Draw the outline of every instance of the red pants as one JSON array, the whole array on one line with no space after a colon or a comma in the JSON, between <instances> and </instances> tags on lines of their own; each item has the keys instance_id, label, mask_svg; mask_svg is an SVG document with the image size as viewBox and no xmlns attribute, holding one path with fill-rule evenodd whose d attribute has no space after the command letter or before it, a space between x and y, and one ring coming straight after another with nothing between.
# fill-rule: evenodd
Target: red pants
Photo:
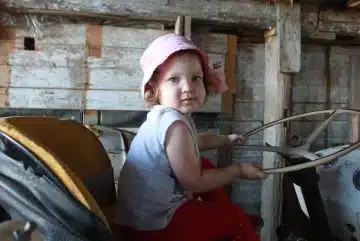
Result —
<instances>
[{"instance_id":1,"label":"red pants","mask_svg":"<svg viewBox=\"0 0 360 241\"><path fill-rule=\"evenodd\" d=\"M227 240L256 241L261 241L256 234L253 227L250 222L248 217L238 206L231 203L228 198L227 194L223 188L219 188L214 190L198 194L202 201L192 200L180 206L172 218L168 226L162 230L152 231L140 231L128 228L124 229L126 235L129 241L143 241L147 240L152 241L204 241ZM202 158L203 169L215 168L207 158Z\"/></svg>"}]
</instances>

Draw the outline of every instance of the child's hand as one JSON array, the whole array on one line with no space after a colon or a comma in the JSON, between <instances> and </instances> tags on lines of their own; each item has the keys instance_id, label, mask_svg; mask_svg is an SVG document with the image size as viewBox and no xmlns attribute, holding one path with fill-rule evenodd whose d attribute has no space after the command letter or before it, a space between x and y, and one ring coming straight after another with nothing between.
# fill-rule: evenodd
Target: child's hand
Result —
<instances>
[{"instance_id":1,"label":"child's hand","mask_svg":"<svg viewBox=\"0 0 360 241\"><path fill-rule=\"evenodd\" d=\"M231 145L243 145L245 143L245 139L244 136L243 136L239 134L230 134L229 136L228 134L229 140Z\"/></svg>"},{"instance_id":2,"label":"child's hand","mask_svg":"<svg viewBox=\"0 0 360 241\"><path fill-rule=\"evenodd\" d=\"M237 164L233 164L237 166L239 174L239 178L244 179L254 180L265 179L268 175L261 170L261 166L260 164L252 163L241 163Z\"/></svg>"}]
</instances>

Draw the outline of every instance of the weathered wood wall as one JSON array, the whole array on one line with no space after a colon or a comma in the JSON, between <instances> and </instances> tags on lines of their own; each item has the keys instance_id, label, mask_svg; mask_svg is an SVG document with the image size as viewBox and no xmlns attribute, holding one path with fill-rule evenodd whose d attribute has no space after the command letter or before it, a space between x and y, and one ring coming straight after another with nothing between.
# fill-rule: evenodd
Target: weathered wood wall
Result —
<instances>
[{"instance_id":1,"label":"weathered wood wall","mask_svg":"<svg viewBox=\"0 0 360 241\"><path fill-rule=\"evenodd\" d=\"M112 0L98 1L64 0L52 0L51 2L42 0L29 0L25 1L17 0L8 0L8 6L13 8L20 12L56 15L68 15L88 17L120 22L127 20L142 20L149 21L170 22L174 23L177 16L182 15L191 16L194 23L209 25L225 25L237 28L253 28L265 30L276 25L276 6L273 4L267 4L263 1L249 0L240 1L236 0L198 0L195 5L193 0L172 1L166 0L149 0L145 3L143 0L121 1ZM338 34L358 35L360 28L360 15L356 12L323 10L319 10L315 2L307 1L308 8L303 10L301 18L302 31L304 35L317 38L323 34L333 32L335 36Z\"/></svg>"},{"instance_id":2,"label":"weathered wood wall","mask_svg":"<svg viewBox=\"0 0 360 241\"><path fill-rule=\"evenodd\" d=\"M2 114L18 112L27 115L34 113L49 115L56 115L60 118L71 118L80 122L81 118L79 110L101 110L99 124L115 126L136 131L149 108L143 104L140 92L142 77L139 61L142 53L148 44L157 37L169 31L80 24L59 24L61 25L42 26L36 34L31 30L7 28L7 39L0 39L0 106ZM194 33L191 37L194 42L208 54L213 62L222 62L221 71L225 71L225 61L228 50L227 44L228 40L227 35L219 34L198 34ZM112 162L116 181L126 157L123 143L120 133L114 129L102 126L98 126L102 133L99 137L105 148ZM221 95L212 95L200 112L220 113L223 109ZM34 37L35 43L35 50L25 50L23 41L27 37ZM200 153L208 158L217 165L217 150ZM201 122L198 126L200 131L218 132L218 129ZM139 112L133 123L128 123L131 118L131 111ZM88 121L96 112L88 111L83 121Z\"/></svg>"},{"instance_id":3,"label":"weathered wood wall","mask_svg":"<svg viewBox=\"0 0 360 241\"><path fill-rule=\"evenodd\" d=\"M35 39L35 51L24 50L24 38L33 36L33 32L19 29L9 29L11 38L0 41L0 82L1 88L0 107L14 108L67 109L131 110L141 111L149 108L144 105L140 91L142 76L139 64L139 59L143 51L152 40L167 32L160 30L123 28L107 26L64 24L53 26L43 26ZM195 33L191 39L207 52L214 63L220 61L225 65L226 45L226 35L218 34L203 34L199 35ZM221 112L221 95L213 95L209 99L207 104L202 108L200 112Z\"/></svg>"}]
</instances>

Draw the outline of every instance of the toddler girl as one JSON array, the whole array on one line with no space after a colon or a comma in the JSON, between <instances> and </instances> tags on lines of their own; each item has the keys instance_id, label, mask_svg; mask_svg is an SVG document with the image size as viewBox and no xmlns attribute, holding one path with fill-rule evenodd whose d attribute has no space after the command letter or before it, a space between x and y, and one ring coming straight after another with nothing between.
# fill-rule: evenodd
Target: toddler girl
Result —
<instances>
[{"instance_id":1,"label":"toddler girl","mask_svg":"<svg viewBox=\"0 0 360 241\"><path fill-rule=\"evenodd\" d=\"M146 121L142 124L133 140L125 163L119 177L118 188L117 217L116 222L123 227L130 241L143 241L147 240L162 241L192 241L237 240L252 241L259 240L248 219L247 215L237 206L231 203L222 187L238 179L262 179L266 176L257 165L250 163L232 164L224 168L215 168L208 160L200 157L200 151L243 142L243 136L234 134L230 135L222 135L198 134L191 116L195 112L206 102L206 98L209 93L222 93L226 91L227 87L224 80L219 77L213 69L206 54L185 38L176 34L171 33L161 36L153 41L144 52L140 62L144 75L142 86L142 92L145 102L153 106L147 117Z\"/></svg>"}]
</instances>

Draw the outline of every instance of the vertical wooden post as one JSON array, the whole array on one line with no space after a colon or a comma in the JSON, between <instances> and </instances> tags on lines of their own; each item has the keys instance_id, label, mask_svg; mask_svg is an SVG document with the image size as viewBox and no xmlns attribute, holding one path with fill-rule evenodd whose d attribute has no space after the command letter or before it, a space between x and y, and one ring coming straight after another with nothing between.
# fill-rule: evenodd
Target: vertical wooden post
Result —
<instances>
[{"instance_id":1,"label":"vertical wooden post","mask_svg":"<svg viewBox=\"0 0 360 241\"><path fill-rule=\"evenodd\" d=\"M228 35L227 38L227 52L225 62L225 74L226 82L228 86L229 90L225 93L222 96L222 100L221 104L222 104L221 112L225 114L229 117L233 117L233 106L234 96L236 93L236 69L237 47L237 36L233 35Z\"/></svg>"},{"instance_id":2,"label":"vertical wooden post","mask_svg":"<svg viewBox=\"0 0 360 241\"><path fill-rule=\"evenodd\" d=\"M289 100L288 98L290 89L291 73L300 71L301 51L301 39L300 4L295 4L292 6L287 3L281 2L277 4L277 21L276 28L270 30L265 33L265 76L264 87L265 91L264 112L264 124L284 117L284 111L289 108ZM265 225L261 231L261 241L272 241L277 240L276 229L279 225L281 221L282 183L282 174L275 174L268 177L263 183L261 196L262 200L261 213ZM275 146L283 146L286 142L285 129L283 125L277 125L264 131L263 142ZM283 159L278 154L265 152L263 155L263 168L270 168L279 167L283 165Z\"/></svg>"},{"instance_id":3,"label":"vertical wooden post","mask_svg":"<svg viewBox=\"0 0 360 241\"><path fill-rule=\"evenodd\" d=\"M0 36L0 86L1 84L0 91L0 106L5 107L9 106L9 98L8 87L11 83L11 67L8 63L10 53L12 52L15 45L16 35L16 29L14 28L8 28L4 27L1 29Z\"/></svg>"},{"instance_id":4,"label":"vertical wooden post","mask_svg":"<svg viewBox=\"0 0 360 241\"><path fill-rule=\"evenodd\" d=\"M350 89L349 108L353 109L360 110L360 96L358 92L359 92L360 88L360 56L358 55L354 55L352 56L351 57L351 70ZM351 116L351 128L349 141L352 142L358 141L360 137L360 122L359 118L360 118L358 115L353 115L355 116Z\"/></svg>"},{"instance_id":5,"label":"vertical wooden post","mask_svg":"<svg viewBox=\"0 0 360 241\"><path fill-rule=\"evenodd\" d=\"M177 34L185 36L187 39L191 40L191 17L189 16L178 16L175 23L175 27L174 32Z\"/></svg>"},{"instance_id":6,"label":"vertical wooden post","mask_svg":"<svg viewBox=\"0 0 360 241\"><path fill-rule=\"evenodd\" d=\"M189 40L191 40L192 29L191 28L191 17L189 16L185 16L184 19L184 36Z\"/></svg>"},{"instance_id":7,"label":"vertical wooden post","mask_svg":"<svg viewBox=\"0 0 360 241\"><path fill-rule=\"evenodd\" d=\"M87 45L86 54L87 58L91 57L92 58L102 58L103 34L103 26L101 25L90 24L86 26L86 41ZM100 123L99 115L97 110L87 110L87 91L89 87L90 81L90 77L88 65L86 63L84 70L84 89L82 92L82 96L81 115L83 124L96 124Z\"/></svg>"},{"instance_id":8,"label":"vertical wooden post","mask_svg":"<svg viewBox=\"0 0 360 241\"><path fill-rule=\"evenodd\" d=\"M178 16L175 23L175 27L174 31L175 33L180 35L184 35L184 23L185 19L184 16Z\"/></svg>"}]
</instances>

